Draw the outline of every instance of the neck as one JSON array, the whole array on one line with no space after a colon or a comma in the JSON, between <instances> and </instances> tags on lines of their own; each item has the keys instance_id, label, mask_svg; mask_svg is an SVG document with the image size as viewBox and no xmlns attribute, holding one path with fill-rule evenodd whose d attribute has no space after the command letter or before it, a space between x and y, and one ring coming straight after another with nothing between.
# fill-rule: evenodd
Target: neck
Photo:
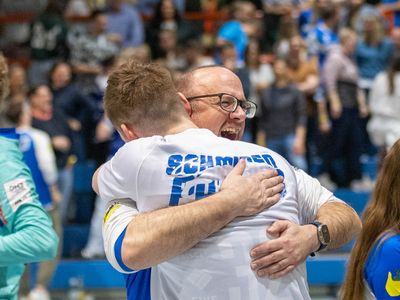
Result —
<instances>
[{"instance_id":1,"label":"neck","mask_svg":"<svg viewBox=\"0 0 400 300\"><path fill-rule=\"evenodd\" d=\"M164 131L164 135L168 135L177 134L182 132L188 129L194 128L198 128L197 127L190 119L185 118L174 124L176 125L171 126Z\"/></svg>"}]
</instances>

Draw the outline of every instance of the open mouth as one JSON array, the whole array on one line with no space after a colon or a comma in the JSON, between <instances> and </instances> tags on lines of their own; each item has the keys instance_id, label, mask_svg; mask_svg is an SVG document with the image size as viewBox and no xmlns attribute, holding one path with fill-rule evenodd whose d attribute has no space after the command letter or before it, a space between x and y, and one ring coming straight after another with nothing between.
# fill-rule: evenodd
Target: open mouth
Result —
<instances>
[{"instance_id":1,"label":"open mouth","mask_svg":"<svg viewBox=\"0 0 400 300\"><path fill-rule=\"evenodd\" d=\"M221 137L223 137L231 140L235 140L237 139L238 131L237 129L223 129L225 130L221 130Z\"/></svg>"}]
</instances>

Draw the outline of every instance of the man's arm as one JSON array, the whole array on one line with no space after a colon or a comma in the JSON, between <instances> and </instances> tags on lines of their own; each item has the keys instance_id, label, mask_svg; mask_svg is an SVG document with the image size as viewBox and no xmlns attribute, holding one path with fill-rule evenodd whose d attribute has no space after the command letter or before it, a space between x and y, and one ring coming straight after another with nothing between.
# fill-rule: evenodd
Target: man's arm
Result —
<instances>
[{"instance_id":1,"label":"man's arm","mask_svg":"<svg viewBox=\"0 0 400 300\"><path fill-rule=\"evenodd\" d=\"M113 251L112 256L122 258L118 263L119 271L129 269L138 270L152 266L172 258L189 249L202 240L220 229L236 217L252 215L275 204L280 198L279 192L283 189L283 178L277 175L275 169L247 177L242 176L246 164L242 160L231 172L223 182L220 192L206 198L183 205L170 207L147 213L138 214L129 222L124 236L118 238L123 239L120 246L115 247L116 239L105 237L106 249ZM109 226L105 220L105 231L116 229L117 225ZM117 231L113 235L121 235ZM102 232L107 235L107 232Z\"/></svg>"},{"instance_id":2,"label":"man's arm","mask_svg":"<svg viewBox=\"0 0 400 300\"><path fill-rule=\"evenodd\" d=\"M277 221L271 227L267 229L267 234L277 239L255 246L251 251L252 262L251 265L252 269L257 271L258 276L268 276L272 278L277 278L287 274L300 264L304 262L311 252L315 252L320 246L317 236L317 231L315 226L307 223L317 220L327 225L330 231L331 239L328 249L335 249L342 246L353 238L361 229L361 222L356 212L349 206L336 198L327 190L321 186L317 181L301 171L296 173L297 180L300 179L299 188L299 201L303 203L300 213L303 225L294 224L288 221Z\"/></svg>"}]
</instances>

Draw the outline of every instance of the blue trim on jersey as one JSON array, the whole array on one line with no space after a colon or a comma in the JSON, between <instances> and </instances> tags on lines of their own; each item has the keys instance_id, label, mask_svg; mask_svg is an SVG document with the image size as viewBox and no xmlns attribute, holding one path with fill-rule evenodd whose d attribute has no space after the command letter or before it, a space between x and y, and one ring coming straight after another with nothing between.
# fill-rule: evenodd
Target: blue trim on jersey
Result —
<instances>
[{"instance_id":1,"label":"blue trim on jersey","mask_svg":"<svg viewBox=\"0 0 400 300\"><path fill-rule=\"evenodd\" d=\"M124 264L122 260L122 254L121 256L122 249L122 245L123 239L125 235L126 231L127 228L125 228L120 235L116 241L114 245L114 253L116 258L119 265L124 271L128 272L132 272L135 271L131 269Z\"/></svg>"},{"instance_id":2,"label":"blue trim on jersey","mask_svg":"<svg viewBox=\"0 0 400 300\"><path fill-rule=\"evenodd\" d=\"M36 156L35 144L33 139L28 133L22 132L20 135L20 149L23 155L23 159L29 168L31 172L33 180L35 184L37 193L38 193L40 202L47 211L52 207L52 199L50 191L50 188L46 182L43 174L39 166L39 163Z\"/></svg>"},{"instance_id":3,"label":"blue trim on jersey","mask_svg":"<svg viewBox=\"0 0 400 300\"><path fill-rule=\"evenodd\" d=\"M150 290L151 268L147 268L149 269L144 269L135 273L129 274L124 274L125 279L126 283L127 296L127 300L151 300Z\"/></svg>"},{"instance_id":4,"label":"blue trim on jersey","mask_svg":"<svg viewBox=\"0 0 400 300\"><path fill-rule=\"evenodd\" d=\"M19 139L19 135L16 132L15 128L0 128L0 136L11 139L15 139L17 140Z\"/></svg>"}]
</instances>

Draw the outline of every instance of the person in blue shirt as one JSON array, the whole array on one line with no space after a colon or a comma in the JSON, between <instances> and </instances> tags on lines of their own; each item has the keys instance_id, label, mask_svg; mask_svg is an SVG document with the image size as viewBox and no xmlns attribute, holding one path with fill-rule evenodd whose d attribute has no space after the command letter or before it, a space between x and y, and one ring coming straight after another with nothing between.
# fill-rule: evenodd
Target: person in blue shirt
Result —
<instances>
[{"instance_id":1,"label":"person in blue shirt","mask_svg":"<svg viewBox=\"0 0 400 300\"><path fill-rule=\"evenodd\" d=\"M400 299L400 177L397 175L400 168L400 140L397 140L384 159L376 181L376 186L371 199L363 215L363 227L360 235L351 253L346 277L342 292L343 296L342 300L371 299L388 300Z\"/></svg>"}]
</instances>

